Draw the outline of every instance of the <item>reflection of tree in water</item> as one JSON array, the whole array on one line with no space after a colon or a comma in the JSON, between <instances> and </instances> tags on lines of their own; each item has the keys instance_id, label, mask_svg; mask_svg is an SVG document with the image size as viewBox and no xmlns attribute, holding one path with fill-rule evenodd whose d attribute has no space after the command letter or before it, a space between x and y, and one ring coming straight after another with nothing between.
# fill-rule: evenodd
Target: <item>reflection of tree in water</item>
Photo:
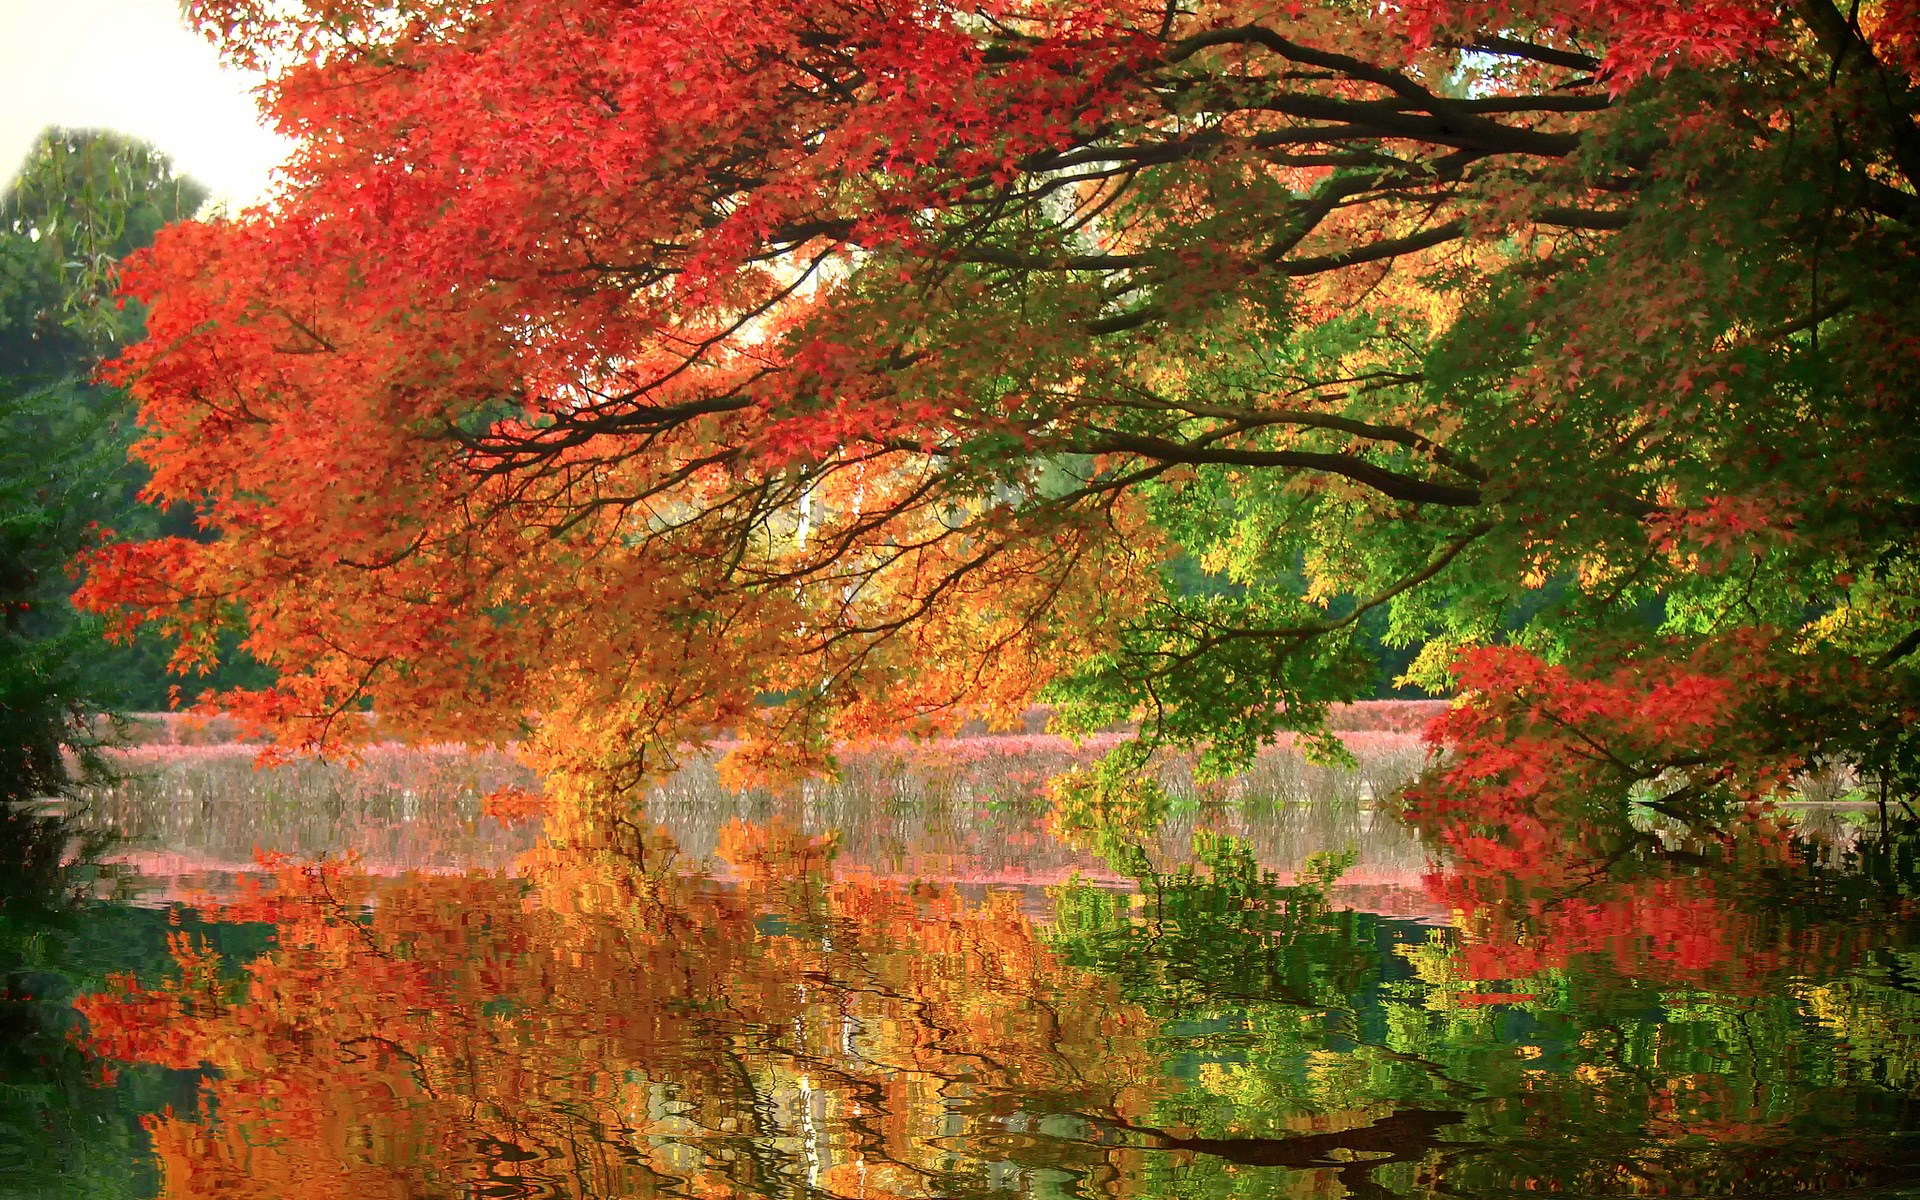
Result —
<instances>
[{"instance_id":1,"label":"reflection of tree in water","mask_svg":"<svg viewBox=\"0 0 1920 1200\"><path fill-rule=\"evenodd\" d=\"M631 827L529 854L520 874L372 880L339 865L276 864L273 884L219 916L275 924L276 944L234 980L198 939L176 938L174 980L88 999L97 1049L123 1059L218 1068L202 1104L153 1122L170 1197L783 1195L864 1197L1084 1193L1197 1196L1476 1194L1531 1187L1631 1189L1634 1178L1718 1190L1854 1185L1896 1178L1887 1133L1907 1126L1912 1082L1895 1080L1864 1033L1895 1014L1874 1008L1898 987L1849 978L1777 994L1621 986L1562 966L1525 998L1494 994L1463 970L1454 939L1330 905L1322 876L1282 885L1232 839L1203 839L1185 867L1142 871L1131 891L1074 883L1056 890L1054 921L1039 925L1004 899L825 871L832 844L790 828L738 825L725 838L745 880L730 886L674 864L671 845Z\"/></svg>"},{"instance_id":2,"label":"reflection of tree in water","mask_svg":"<svg viewBox=\"0 0 1920 1200\"><path fill-rule=\"evenodd\" d=\"M1012 1083L1113 1116L1123 1083L1105 1083L1090 1056L1104 1005L1069 1007L1020 918L946 897L804 877L727 890L693 874L642 870L617 854L584 854L534 863L530 882L485 876L410 880L381 888L370 916L373 884L338 868L281 868L277 888L229 911L233 919L272 919L280 928L277 951L252 964L244 993L219 982L196 947L183 944L177 984L89 1006L101 1044L120 1056L219 1065L212 1121L162 1120L155 1133L177 1194L279 1195L304 1182L323 1194L383 1195L458 1185L506 1196L507 1180L584 1195L832 1189L832 1171L967 1184L934 1146L948 1107Z\"/></svg>"},{"instance_id":3,"label":"reflection of tree in water","mask_svg":"<svg viewBox=\"0 0 1920 1200\"><path fill-rule=\"evenodd\" d=\"M67 813L38 804L0 801L0 1196L37 1200L74 1200L148 1195L154 1186L140 1128L130 1114L191 1098L194 1078L146 1068L103 1073L100 1063L74 1043L80 1025L69 1003L77 992L99 986L107 966L137 963L156 971L165 963L162 913L125 909L95 898L104 880L92 861L101 843L90 827Z\"/></svg>"},{"instance_id":4,"label":"reflection of tree in water","mask_svg":"<svg viewBox=\"0 0 1920 1200\"><path fill-rule=\"evenodd\" d=\"M1323 1116L1370 1104L1467 1112L1424 1176L1464 1194L1531 1185L1605 1193L1642 1189L1730 1194L1758 1188L1836 1187L1907 1179L1920 1165L1901 1137L1920 1123L1915 1074L1920 991L1912 988L1913 872L1891 872L1876 846L1827 847L1800 839L1778 811L1738 803L1721 823L1641 823L1592 786L1528 792L1530 807L1509 812L1489 804L1485 774L1440 771L1409 794L1412 825L1449 843L1426 885L1453 913L1452 927L1396 944L1364 933L1318 945L1296 920L1304 899L1219 844L1197 846L1212 878L1141 869L1138 898L1095 892L1063 897L1057 914L1074 962L1096 964L1157 1018L1213 1025L1184 1042L1202 1083L1161 1103L1183 1125L1215 1135L1279 1113ZM1066 810L1081 821L1066 829L1120 862L1153 832L1154 813L1096 788ZM1329 912L1317 928L1371 917Z\"/></svg>"}]
</instances>

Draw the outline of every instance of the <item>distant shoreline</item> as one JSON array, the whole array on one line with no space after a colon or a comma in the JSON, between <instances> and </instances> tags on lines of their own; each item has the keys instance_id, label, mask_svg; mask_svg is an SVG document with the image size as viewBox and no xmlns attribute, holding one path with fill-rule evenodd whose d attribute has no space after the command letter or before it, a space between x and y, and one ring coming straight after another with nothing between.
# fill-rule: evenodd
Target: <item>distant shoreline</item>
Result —
<instances>
[{"instance_id":1,"label":"distant shoreline","mask_svg":"<svg viewBox=\"0 0 1920 1200\"><path fill-rule=\"evenodd\" d=\"M139 712L126 714L120 745L134 747L153 745L202 746L262 744L265 739L243 736L241 723L231 716L180 712ZM1431 719L1448 709L1449 700L1373 700L1333 706L1329 714L1328 729L1339 732L1421 733ZM1028 711L1020 728L992 732L977 722L955 738L928 739L929 743L952 740L1043 735L1053 710L1037 707Z\"/></svg>"}]
</instances>

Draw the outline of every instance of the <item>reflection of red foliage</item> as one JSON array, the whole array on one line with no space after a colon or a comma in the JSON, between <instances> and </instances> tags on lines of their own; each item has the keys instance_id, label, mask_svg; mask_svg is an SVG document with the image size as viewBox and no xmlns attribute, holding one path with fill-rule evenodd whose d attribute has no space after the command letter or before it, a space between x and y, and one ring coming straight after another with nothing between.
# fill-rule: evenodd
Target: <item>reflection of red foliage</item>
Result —
<instances>
[{"instance_id":1,"label":"reflection of red foliage","mask_svg":"<svg viewBox=\"0 0 1920 1200\"><path fill-rule=\"evenodd\" d=\"M1465 932L1472 940L1460 950L1456 964L1468 978L1519 979L1589 956L1611 957L1626 975L1656 971L1663 978L1701 979L1734 962L1739 951L1741 973L1761 978L1777 965L1777 954L1753 950L1740 923L1740 910L1716 893L1710 877L1652 878L1606 883L1579 897L1542 893L1528 898L1491 894L1484 880L1464 873L1432 876L1429 894L1465 916Z\"/></svg>"},{"instance_id":2,"label":"reflection of red foliage","mask_svg":"<svg viewBox=\"0 0 1920 1200\"><path fill-rule=\"evenodd\" d=\"M200 1065L193 1039L178 1020L181 1007L178 997L168 990L148 991L141 989L129 973L112 973L105 980L107 991L77 998L73 1006L87 1019L89 1048L103 1057L125 1061L146 1062L172 1068L190 1068Z\"/></svg>"},{"instance_id":3,"label":"reflection of red foliage","mask_svg":"<svg viewBox=\"0 0 1920 1200\"><path fill-rule=\"evenodd\" d=\"M1449 751L1450 763L1405 792L1406 815L1448 854L1448 870L1428 877L1428 893L1458 913L1468 939L1457 965L1471 979L1520 979L1588 956L1611 961L1623 975L1751 991L1791 964L1793 955L1836 947L1788 946L1762 928L1778 920L1703 866L1786 866L1797 858L1789 823L1768 804L1802 763L1779 750L1768 729L1793 696L1852 683L1846 663L1834 668L1792 660L1764 631L1744 630L1684 652L1621 659L1582 669L1549 663L1516 646L1487 647L1468 652L1454 668L1467 698L1429 727L1429 740ZM1631 811L1637 802L1675 822L1663 835L1635 823Z\"/></svg>"}]
</instances>

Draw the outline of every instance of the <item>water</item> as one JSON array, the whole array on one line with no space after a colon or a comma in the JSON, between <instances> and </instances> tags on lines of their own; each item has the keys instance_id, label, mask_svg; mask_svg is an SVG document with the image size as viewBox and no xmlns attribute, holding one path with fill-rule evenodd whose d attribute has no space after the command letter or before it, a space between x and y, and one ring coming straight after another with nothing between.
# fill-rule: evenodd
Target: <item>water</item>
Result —
<instances>
[{"instance_id":1,"label":"water","mask_svg":"<svg viewBox=\"0 0 1920 1200\"><path fill-rule=\"evenodd\" d=\"M1074 756L1025 739L936 756L905 750L856 760L846 782L777 797L728 795L697 768L654 795L647 820L568 848L481 815L482 793L521 780L510 762L443 751L380 751L357 773L309 765L261 776L234 750L147 750L148 775L100 796L98 810L131 839L85 899L7 905L12 1047L0 1096L0 1195L27 1197L1022 1197L1920 1196L1920 967L1913 891L1858 869L1861 822L1842 808L1814 810L1831 848L1764 863L1697 862L1676 851L1625 854L1569 885L1435 869L1416 837L1369 802L1413 766L1406 743L1359 738L1363 771L1343 774L1278 756L1238 786L1173 788L1175 803L1153 826L1065 821L1033 786Z\"/></svg>"}]
</instances>

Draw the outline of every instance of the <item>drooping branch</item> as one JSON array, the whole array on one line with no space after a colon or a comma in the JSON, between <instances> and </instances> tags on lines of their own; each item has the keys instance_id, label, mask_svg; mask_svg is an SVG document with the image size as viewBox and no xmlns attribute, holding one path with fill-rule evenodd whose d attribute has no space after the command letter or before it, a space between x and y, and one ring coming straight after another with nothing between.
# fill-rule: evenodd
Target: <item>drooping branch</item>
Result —
<instances>
[{"instance_id":1,"label":"drooping branch","mask_svg":"<svg viewBox=\"0 0 1920 1200\"><path fill-rule=\"evenodd\" d=\"M1064 442L1060 448L1068 452L1094 455L1125 454L1166 462L1193 465L1226 465L1294 470L1339 476L1364 485L1388 497L1408 503L1468 508L1481 506L1485 501L1480 487L1453 484L1395 472L1354 455L1298 450L1286 450L1192 445L1149 435L1113 431Z\"/></svg>"}]
</instances>

